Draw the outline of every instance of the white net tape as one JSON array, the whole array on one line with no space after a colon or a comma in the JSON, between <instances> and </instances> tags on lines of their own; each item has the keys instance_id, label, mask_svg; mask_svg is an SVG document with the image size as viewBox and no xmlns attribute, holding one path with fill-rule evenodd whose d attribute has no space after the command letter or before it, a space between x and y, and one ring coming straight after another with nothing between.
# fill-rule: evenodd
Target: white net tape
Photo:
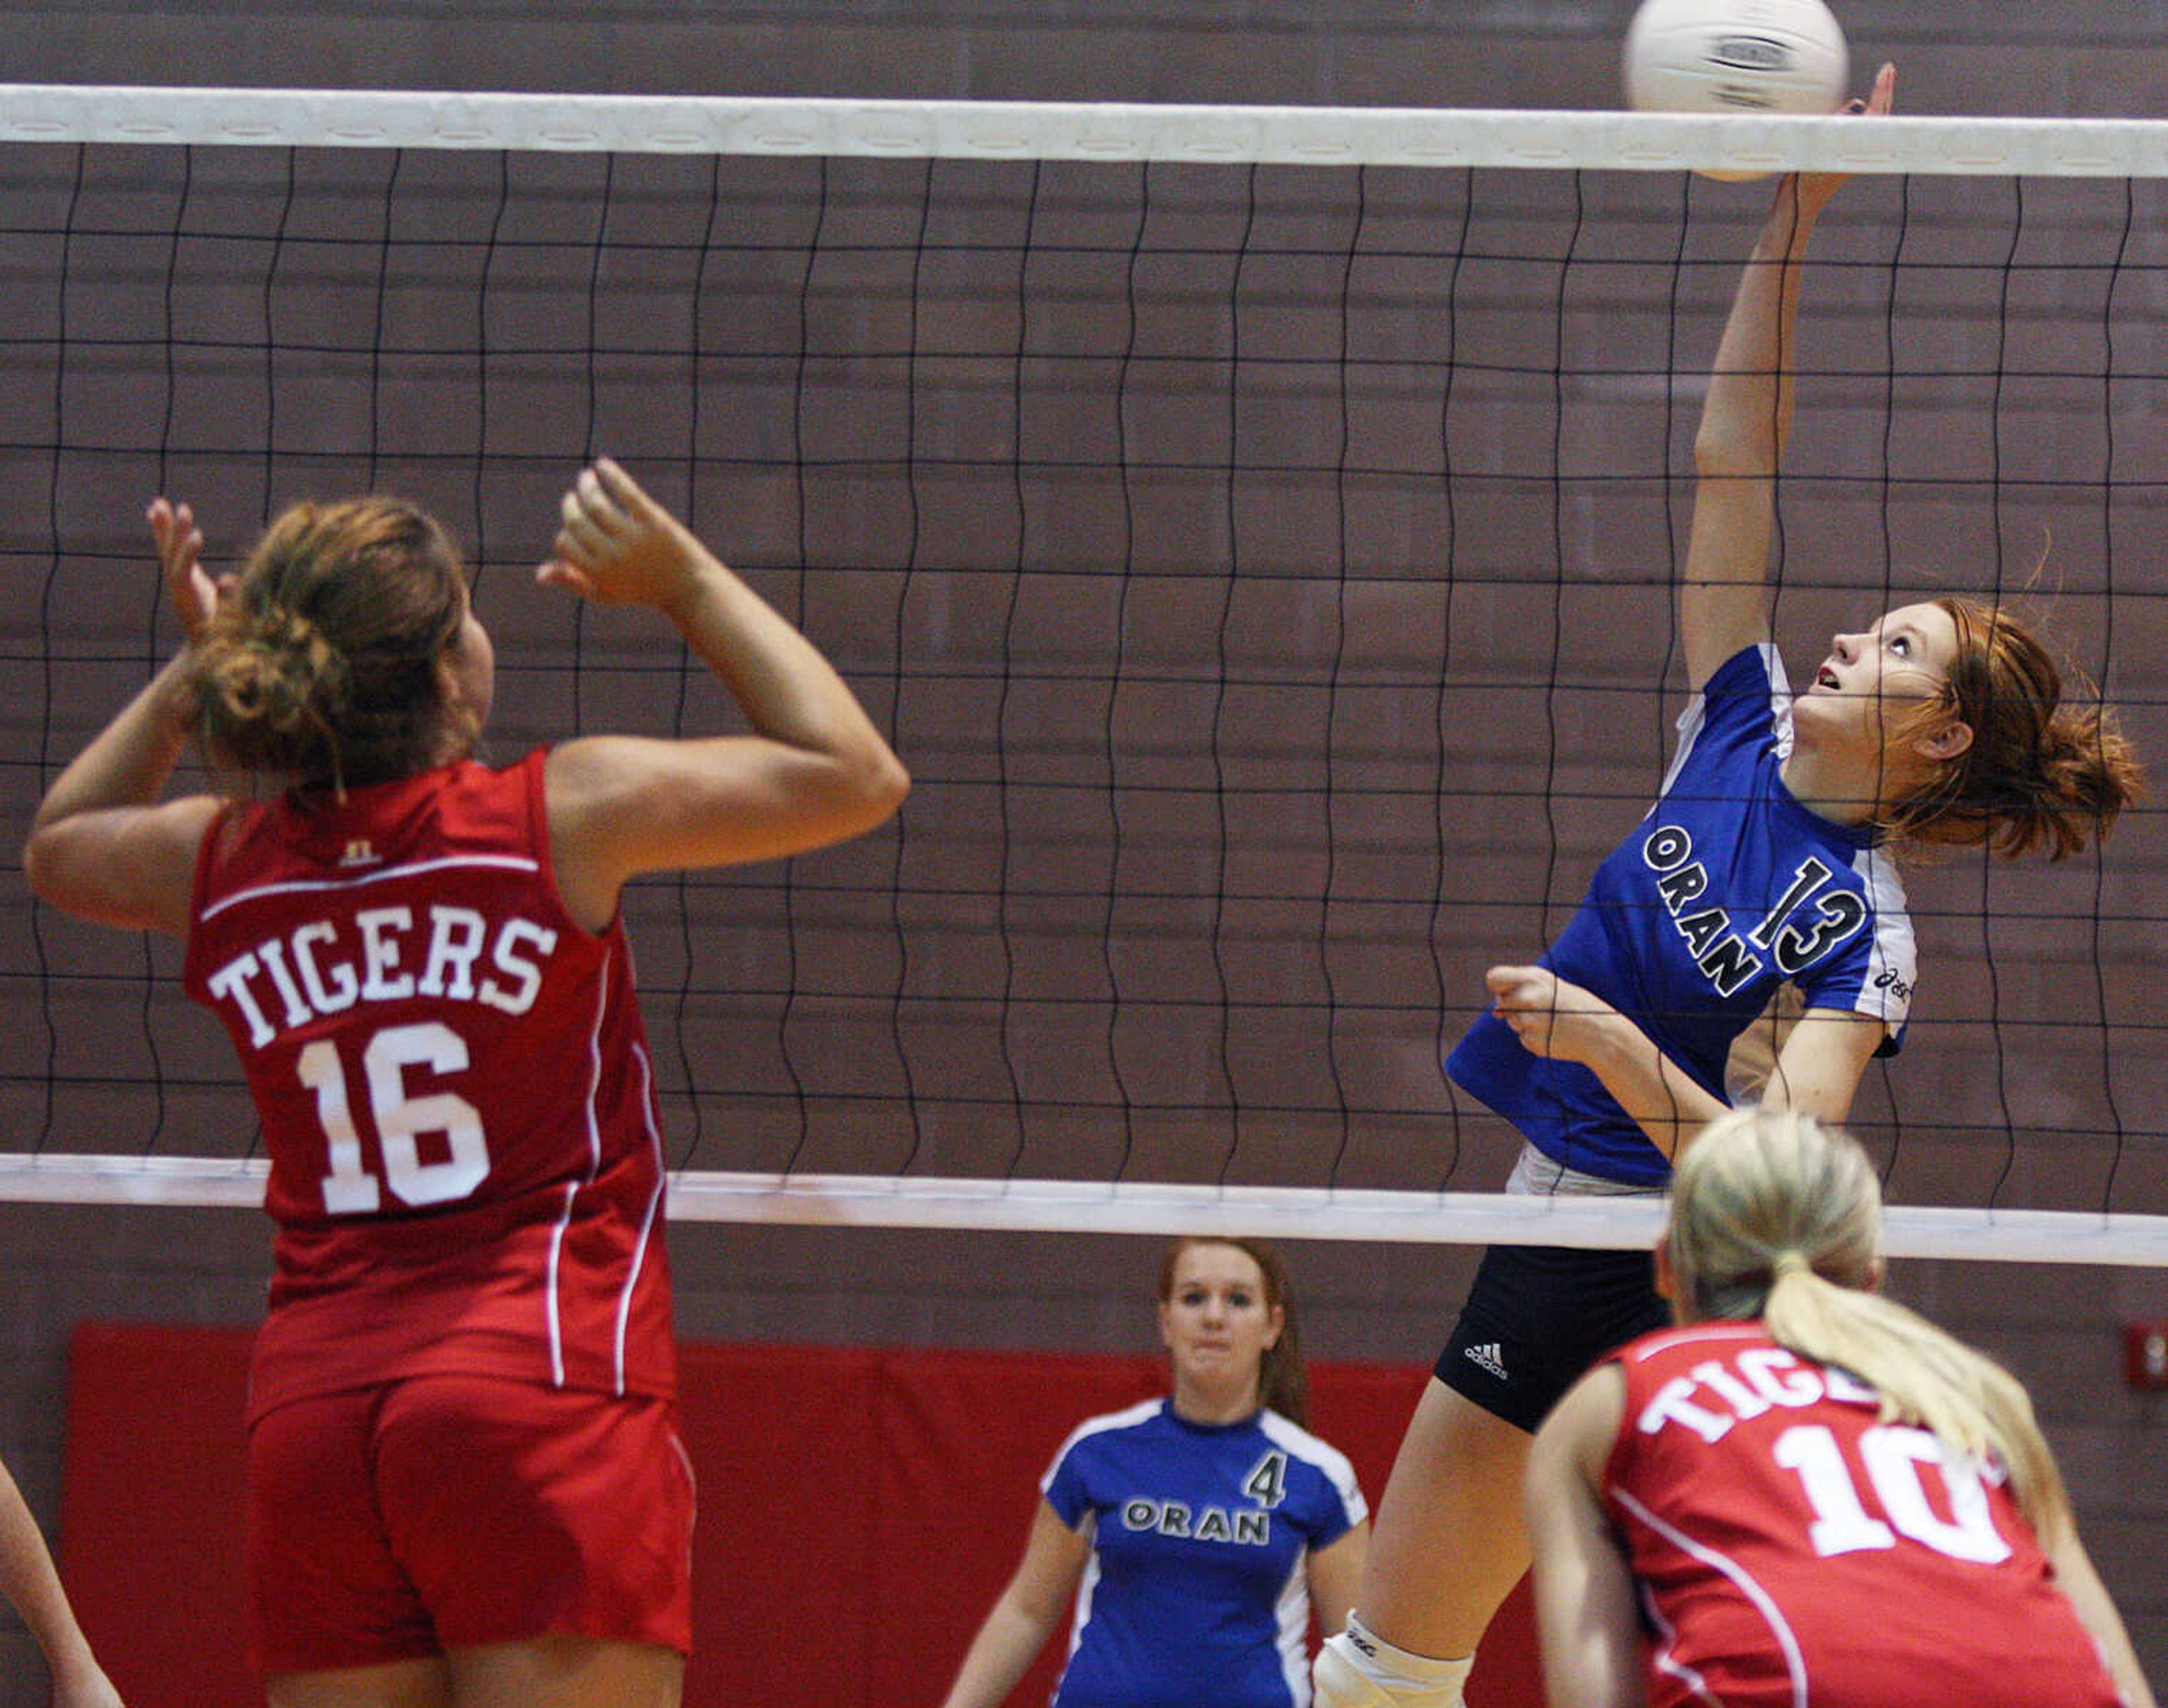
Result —
<instances>
[{"instance_id":1,"label":"white net tape","mask_svg":"<svg viewBox=\"0 0 2168 1708\"><path fill-rule=\"evenodd\" d=\"M2168 121L2107 119L1817 119L1746 114L1693 115L1600 112L1196 106L1179 104L699 98L0 85L0 141L858 157L1174 162L1329 167L1496 167L1643 171L1804 169L1862 173L2168 177Z\"/></svg>"}]
</instances>

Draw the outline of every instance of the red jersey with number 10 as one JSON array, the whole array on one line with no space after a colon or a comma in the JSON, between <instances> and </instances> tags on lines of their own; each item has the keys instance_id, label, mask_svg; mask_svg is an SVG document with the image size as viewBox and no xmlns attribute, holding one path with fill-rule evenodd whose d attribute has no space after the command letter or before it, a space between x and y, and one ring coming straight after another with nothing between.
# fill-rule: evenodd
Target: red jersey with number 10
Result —
<instances>
[{"instance_id":1,"label":"red jersey with number 10","mask_svg":"<svg viewBox=\"0 0 2168 1708\"><path fill-rule=\"evenodd\" d=\"M350 792L336 804L236 804L216 818L199 853L183 976L186 990L224 1020L241 1056L271 1163L266 1207L278 1226L274 1282L251 1372L251 1415L295 1398L422 1373L486 1374L603 1392L668 1395L675 1387L668 1283L662 1241L663 1170L649 1058L621 924L595 936L569 916L554 886L544 797L544 751L500 772L471 761Z\"/></svg>"},{"instance_id":2,"label":"red jersey with number 10","mask_svg":"<svg viewBox=\"0 0 2168 1708\"><path fill-rule=\"evenodd\" d=\"M1627 1376L1627 1408L1603 1480L1604 1503L1626 1546L1651 1629L1648 1679L1651 1707L1812 1708L2113 1708L2118 1699L2094 1643L2053 1579L2038 1542L1994 1469L1950 1454L1925 1430L1879 1422L1878 1396L1856 1379L1778 1347L1758 1323L1708 1323L1643 1338L1614 1355Z\"/></svg>"}]
</instances>

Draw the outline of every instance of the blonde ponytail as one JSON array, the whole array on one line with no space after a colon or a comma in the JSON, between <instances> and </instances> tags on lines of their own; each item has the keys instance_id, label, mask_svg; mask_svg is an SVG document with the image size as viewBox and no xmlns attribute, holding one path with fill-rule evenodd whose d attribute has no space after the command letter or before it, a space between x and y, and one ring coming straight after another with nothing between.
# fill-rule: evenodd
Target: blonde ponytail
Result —
<instances>
[{"instance_id":1,"label":"blonde ponytail","mask_svg":"<svg viewBox=\"0 0 2168 1708\"><path fill-rule=\"evenodd\" d=\"M1872 1292L1880 1276L1880 1187L1863 1153L1850 1137L1798 1111L1746 1107L1713 1122L1687 1148L1674 1180L1667 1248L1682 1319L1759 1318L1776 1342L1819 1363L1842 1368L1877 1390L1883 1419L1925 1426L1953 1451L2001 1462L2019 1507L2043 1538L2065 1532L2071 1521L2066 1489L2024 1389L2005 1369L1913 1312Z\"/></svg>"}]
</instances>

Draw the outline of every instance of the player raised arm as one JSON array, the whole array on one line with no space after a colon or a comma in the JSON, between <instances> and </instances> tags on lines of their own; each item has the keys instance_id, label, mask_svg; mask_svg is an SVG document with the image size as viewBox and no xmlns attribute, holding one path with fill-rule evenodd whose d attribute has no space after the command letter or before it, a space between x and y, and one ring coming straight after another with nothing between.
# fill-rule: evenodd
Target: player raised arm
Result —
<instances>
[{"instance_id":1,"label":"player raised arm","mask_svg":"<svg viewBox=\"0 0 2168 1708\"><path fill-rule=\"evenodd\" d=\"M201 565L202 537L189 507L159 497L146 513L167 592L184 633L182 648L56 780L37 809L24 855L33 892L48 903L104 924L178 933L185 930L191 879L198 846L219 803L204 793L161 802L159 798L189 738L196 713L192 651L215 610L222 589Z\"/></svg>"},{"instance_id":2,"label":"player raised arm","mask_svg":"<svg viewBox=\"0 0 2168 1708\"><path fill-rule=\"evenodd\" d=\"M1742 276L1714 361L1695 447L1698 480L1689 544L1679 588L1680 623L1691 685L1697 691L1733 653L1771 637L1767 570L1773 536L1775 481L1789 432L1793 406L1796 319L1805 251L1819 214L1845 180L1841 173L1785 175ZM1875 116L1889 113L1894 96L1894 67L1884 65L1868 98L1853 109Z\"/></svg>"},{"instance_id":3,"label":"player raised arm","mask_svg":"<svg viewBox=\"0 0 2168 1708\"><path fill-rule=\"evenodd\" d=\"M610 917L623 883L645 871L691 868L778 857L842 840L874 826L895 811L909 787L908 774L842 679L821 653L614 463L604 459L582 473L564 501L561 528L537 579L600 603L644 605L665 617L730 692L752 725L751 733L674 740L608 735L571 740L552 751L546 773L554 857L560 889L575 915L592 926Z\"/></svg>"}]
</instances>

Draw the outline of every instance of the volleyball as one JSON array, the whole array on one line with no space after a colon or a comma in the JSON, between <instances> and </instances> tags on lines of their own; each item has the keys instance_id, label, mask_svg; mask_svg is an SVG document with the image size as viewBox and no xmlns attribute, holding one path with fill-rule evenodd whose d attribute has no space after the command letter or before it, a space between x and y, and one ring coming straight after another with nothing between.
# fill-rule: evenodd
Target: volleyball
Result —
<instances>
[{"instance_id":1,"label":"volleyball","mask_svg":"<svg viewBox=\"0 0 2168 1708\"><path fill-rule=\"evenodd\" d=\"M1823 0L1643 0L1629 26L1623 52L1623 82L1629 105L1644 112L1829 114L1842 103L1848 85L1848 56L1841 28Z\"/></svg>"}]
</instances>

